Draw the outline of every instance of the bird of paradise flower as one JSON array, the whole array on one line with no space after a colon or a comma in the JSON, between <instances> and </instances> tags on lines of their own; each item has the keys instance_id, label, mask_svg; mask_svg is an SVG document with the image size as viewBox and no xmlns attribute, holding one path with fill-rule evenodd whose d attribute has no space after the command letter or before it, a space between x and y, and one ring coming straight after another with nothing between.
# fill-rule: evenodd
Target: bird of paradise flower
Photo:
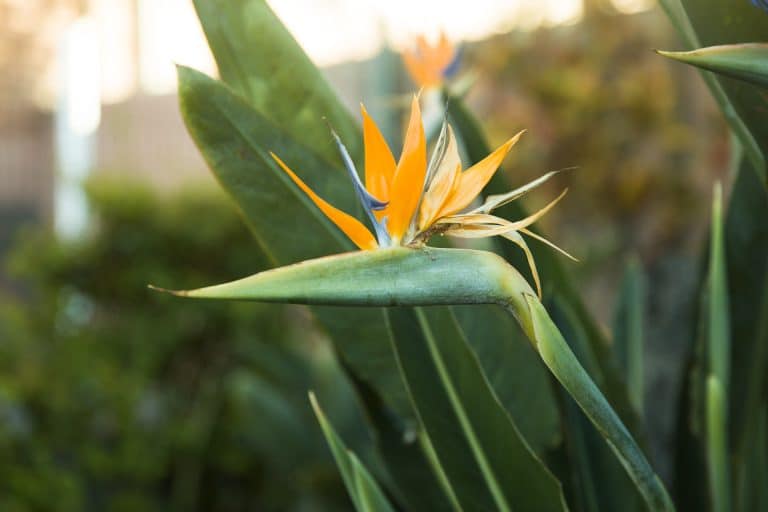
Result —
<instances>
[{"instance_id":1,"label":"bird of paradise flower","mask_svg":"<svg viewBox=\"0 0 768 512\"><path fill-rule=\"evenodd\" d=\"M374 229L374 234L359 220L327 203L312 190L275 153L270 154L293 181L336 226L362 251L399 245L414 247L422 246L434 235L442 234L465 238L501 236L518 245L525 253L537 290L541 294L540 280L532 254L521 234L537 239L573 259L568 253L527 228L550 210L568 191L563 191L557 198L535 213L519 221L510 221L491 214L496 209L518 198L551 178L556 172L550 172L523 186L504 194L488 197L481 205L466 211L495 173L502 161L524 132L519 132L481 161L463 171L456 139L450 124L444 123L432 156L427 163L426 144L418 98L413 98L410 117L400 158L397 162L378 127L362 105L365 179L362 183L346 148L337 135L333 134L356 193Z\"/></svg>"},{"instance_id":2,"label":"bird of paradise flower","mask_svg":"<svg viewBox=\"0 0 768 512\"><path fill-rule=\"evenodd\" d=\"M440 37L435 45L430 45L424 36L417 36L415 48L403 52L402 56L406 69L413 80L421 88L426 89L440 87L445 80L455 73L459 64L459 50L450 42L445 33L441 33Z\"/></svg>"}]
</instances>

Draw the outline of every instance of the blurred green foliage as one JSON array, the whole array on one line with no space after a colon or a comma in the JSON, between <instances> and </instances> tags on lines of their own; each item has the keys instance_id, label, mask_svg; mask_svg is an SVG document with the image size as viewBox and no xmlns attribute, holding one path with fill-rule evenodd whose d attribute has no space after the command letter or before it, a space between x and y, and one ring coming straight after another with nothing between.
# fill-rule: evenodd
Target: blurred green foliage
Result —
<instances>
[{"instance_id":1,"label":"blurred green foliage","mask_svg":"<svg viewBox=\"0 0 768 512\"><path fill-rule=\"evenodd\" d=\"M723 176L729 156L725 125L715 104L695 72L662 60L651 50L677 41L661 11L657 9L633 15L625 15L606 9L593 9L578 24L496 36L466 48L466 64L478 77L466 100L488 132L493 146L520 127L530 130L506 162L509 182L516 185L551 170L577 166L576 170L547 185L550 195L571 184L568 198L541 222L545 230L587 264L579 266L579 281L587 281L609 270L607 281L616 282L620 277L622 254L638 251L646 262L680 247L694 255L705 232L701 219L707 216L712 180Z\"/></svg>"},{"instance_id":2,"label":"blurred green foliage","mask_svg":"<svg viewBox=\"0 0 768 512\"><path fill-rule=\"evenodd\" d=\"M146 289L147 283L191 286L241 276L263 266L259 251L231 205L218 194L193 190L162 198L139 184L94 182L88 190L97 224L85 241L59 242L44 230L27 232L9 258L9 272L23 283L23 298L5 297L0 304L0 511L141 511L340 510L349 503L307 399L307 389L324 390L324 407L347 439L365 441L352 407L354 400L328 348L302 309L265 305L181 301Z\"/></svg>"}]
</instances>

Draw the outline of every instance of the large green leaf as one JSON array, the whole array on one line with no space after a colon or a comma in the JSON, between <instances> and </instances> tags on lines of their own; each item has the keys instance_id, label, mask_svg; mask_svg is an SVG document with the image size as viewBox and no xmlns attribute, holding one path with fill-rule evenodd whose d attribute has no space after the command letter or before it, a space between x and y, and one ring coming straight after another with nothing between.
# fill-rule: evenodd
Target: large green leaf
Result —
<instances>
[{"instance_id":1,"label":"large green leaf","mask_svg":"<svg viewBox=\"0 0 768 512\"><path fill-rule=\"evenodd\" d=\"M745 459L742 463L743 469L737 487L737 510L744 512L768 510L768 488L765 484L768 480L768 408L764 402L757 408L756 415L757 421L751 424L751 428L745 437L750 448L745 455Z\"/></svg>"},{"instance_id":2,"label":"large green leaf","mask_svg":"<svg viewBox=\"0 0 768 512\"><path fill-rule=\"evenodd\" d=\"M566 510L559 484L524 442L515 426L494 395L475 355L461 338L455 318L444 308L426 308L407 311L392 318L393 332L420 332L424 334L405 343L403 336L395 336L398 357L414 406L437 455L438 460L463 510L537 511Z\"/></svg>"},{"instance_id":3,"label":"large green leaf","mask_svg":"<svg viewBox=\"0 0 768 512\"><path fill-rule=\"evenodd\" d=\"M756 419L760 401L765 395L764 381L768 355L768 329L762 326L768 317L768 221L768 191L760 186L760 181L749 167L751 162L744 160L736 178L725 218L725 244L728 286L730 306L730 328L732 369L730 376L729 405L732 431L738 444L749 422Z\"/></svg>"},{"instance_id":4,"label":"large green leaf","mask_svg":"<svg viewBox=\"0 0 768 512\"><path fill-rule=\"evenodd\" d=\"M540 454L556 445L560 440L560 420L548 372L513 318L495 306L476 305L472 306L459 306L452 308L460 327L479 359L485 374L500 401L510 413L523 436L535 451Z\"/></svg>"},{"instance_id":5,"label":"large green leaf","mask_svg":"<svg viewBox=\"0 0 768 512\"><path fill-rule=\"evenodd\" d=\"M762 187L755 173L749 169L750 161L743 161L738 173L725 220L725 245L730 316L731 362L730 378L727 395L733 467L733 484L740 503L739 510L759 510L745 505L768 499L765 487L754 478L754 472L766 472L768 468L759 468L761 458L755 456L755 445L767 441L759 439L758 431L765 426L764 412L768 397L766 374L768 367L768 222L768 191Z\"/></svg>"},{"instance_id":6,"label":"large green leaf","mask_svg":"<svg viewBox=\"0 0 768 512\"><path fill-rule=\"evenodd\" d=\"M319 71L312 63L264 0L194 0L194 4L220 72L222 80L247 99L254 108L296 139L301 141L329 162L339 162L338 153L328 133L326 121L331 124L356 158L362 155L362 147L356 122L339 102L334 92Z\"/></svg>"},{"instance_id":7,"label":"large green leaf","mask_svg":"<svg viewBox=\"0 0 768 512\"><path fill-rule=\"evenodd\" d=\"M768 16L747 1L697 0L661 0L663 5L685 40L689 50L712 46L745 43L764 42L768 33ZM721 76L714 77L710 75L706 79L726 118L743 145L753 167L765 185L768 175L766 170L768 150L768 99L762 89L740 80Z\"/></svg>"}]
</instances>

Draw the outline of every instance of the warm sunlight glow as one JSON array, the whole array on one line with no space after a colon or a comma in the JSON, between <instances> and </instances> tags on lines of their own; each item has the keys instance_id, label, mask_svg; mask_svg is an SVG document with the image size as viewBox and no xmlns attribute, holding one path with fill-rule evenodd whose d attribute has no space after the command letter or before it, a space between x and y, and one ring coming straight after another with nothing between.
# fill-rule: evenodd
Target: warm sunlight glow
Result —
<instances>
[{"instance_id":1,"label":"warm sunlight glow","mask_svg":"<svg viewBox=\"0 0 768 512\"><path fill-rule=\"evenodd\" d=\"M583 0L473 0L470 9L466 3L435 0L269 0L271 6L316 64L323 66L370 58L386 45L402 50L412 45L416 36L422 34L433 41L443 30L453 42L478 40L516 28L530 30L542 26L574 23L581 18ZM176 86L175 64L188 65L209 74L215 74L215 65L190 0L90 0L89 18L93 20L96 39L91 47L81 49L87 61L97 53L100 64L100 93L103 104L124 101L140 90L152 94L172 94ZM613 0L620 9L630 12L646 8L651 0Z\"/></svg>"},{"instance_id":2,"label":"warm sunlight glow","mask_svg":"<svg viewBox=\"0 0 768 512\"><path fill-rule=\"evenodd\" d=\"M654 6L654 0L612 0L613 5L622 13L629 14L640 12L650 9Z\"/></svg>"},{"instance_id":3,"label":"warm sunlight glow","mask_svg":"<svg viewBox=\"0 0 768 512\"><path fill-rule=\"evenodd\" d=\"M138 0L139 49L139 68L140 84L145 91L152 94L170 94L176 89L176 73L175 64L181 64L193 67L212 75L215 65L190 0Z\"/></svg>"},{"instance_id":4,"label":"warm sunlight glow","mask_svg":"<svg viewBox=\"0 0 768 512\"><path fill-rule=\"evenodd\" d=\"M107 103L114 103L126 100L135 92L137 81L136 49L135 12L133 5L133 0L99 0L93 3L93 16L98 22L101 59L102 102Z\"/></svg>"},{"instance_id":5,"label":"warm sunlight glow","mask_svg":"<svg viewBox=\"0 0 768 512\"><path fill-rule=\"evenodd\" d=\"M447 2L441 0L338 0L271 0L269 3L314 61L320 65L329 65L345 61L372 57L387 41L398 49L411 45L416 35L421 34L434 38L443 30L454 40L477 40L515 27L531 29L541 25L572 23L578 20L582 10L582 0L473 0L471 8L461 2ZM343 30L339 30L339 20L344 20Z\"/></svg>"},{"instance_id":6,"label":"warm sunlight glow","mask_svg":"<svg viewBox=\"0 0 768 512\"><path fill-rule=\"evenodd\" d=\"M98 32L96 23L91 18L82 18L70 26L64 38L61 50L59 95L63 111L66 115L67 125L71 131L78 135L83 136L93 133L100 123L101 106L100 99L100 59L98 42Z\"/></svg>"}]
</instances>

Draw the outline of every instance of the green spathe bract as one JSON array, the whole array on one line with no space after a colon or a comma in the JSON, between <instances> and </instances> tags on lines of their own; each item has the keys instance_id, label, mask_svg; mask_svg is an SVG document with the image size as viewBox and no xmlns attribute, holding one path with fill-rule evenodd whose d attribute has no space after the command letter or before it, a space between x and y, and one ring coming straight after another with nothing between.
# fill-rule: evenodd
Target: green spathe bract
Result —
<instances>
[{"instance_id":1,"label":"green spathe bract","mask_svg":"<svg viewBox=\"0 0 768 512\"><path fill-rule=\"evenodd\" d=\"M259 273L233 282L187 291L172 291L177 295L195 298L232 299L301 304L347 306L400 306L498 304L510 306L527 335L532 339L532 331L527 314L520 315L527 310L523 294L536 294L518 271L497 255L485 251L453 249L395 247L386 249L352 252L315 259Z\"/></svg>"},{"instance_id":2,"label":"green spathe bract","mask_svg":"<svg viewBox=\"0 0 768 512\"><path fill-rule=\"evenodd\" d=\"M447 305L505 303L510 294L535 293L517 271L499 256L485 251L457 249L395 247L370 251L359 251L319 258L263 272L229 283L189 291L173 292L187 297L237 299L305 304L373 306Z\"/></svg>"},{"instance_id":3,"label":"green spathe bract","mask_svg":"<svg viewBox=\"0 0 768 512\"><path fill-rule=\"evenodd\" d=\"M378 306L420 306L458 304L501 304L513 314L549 368L605 437L652 510L674 510L673 506L663 486L634 440L602 394L575 357L525 279L502 258L492 253L472 250L398 247L389 249L348 253L316 259L264 272L236 281L190 291L172 292L187 297L297 303L302 304Z\"/></svg>"}]
</instances>

